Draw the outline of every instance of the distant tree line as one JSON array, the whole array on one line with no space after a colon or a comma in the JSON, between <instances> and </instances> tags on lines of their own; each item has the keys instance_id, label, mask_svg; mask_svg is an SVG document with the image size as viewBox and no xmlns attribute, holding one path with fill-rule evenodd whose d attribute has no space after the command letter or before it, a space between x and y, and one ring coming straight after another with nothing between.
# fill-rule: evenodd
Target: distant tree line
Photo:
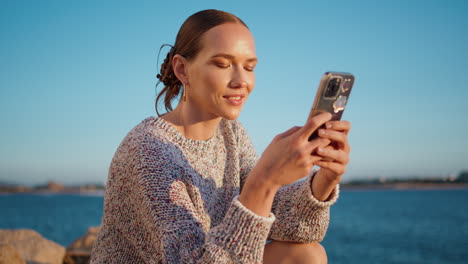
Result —
<instances>
[{"instance_id":1,"label":"distant tree line","mask_svg":"<svg viewBox=\"0 0 468 264\"><path fill-rule=\"evenodd\" d=\"M442 183L446 184L455 183L468 183L468 171L461 171L455 179L443 178L436 179L432 178L387 178L359 179L348 182L348 184L356 185L363 184L381 184L404 183Z\"/></svg>"},{"instance_id":2,"label":"distant tree line","mask_svg":"<svg viewBox=\"0 0 468 264\"><path fill-rule=\"evenodd\" d=\"M458 182L464 182L464 183L468 182L468 171L462 171L459 175L456 180Z\"/></svg>"}]
</instances>

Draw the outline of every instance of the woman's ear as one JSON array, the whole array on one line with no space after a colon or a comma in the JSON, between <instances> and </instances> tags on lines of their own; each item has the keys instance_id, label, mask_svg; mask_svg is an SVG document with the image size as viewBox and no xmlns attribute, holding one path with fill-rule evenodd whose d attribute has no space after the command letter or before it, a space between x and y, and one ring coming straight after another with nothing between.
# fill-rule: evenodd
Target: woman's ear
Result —
<instances>
[{"instance_id":1,"label":"woman's ear","mask_svg":"<svg viewBox=\"0 0 468 264\"><path fill-rule=\"evenodd\" d=\"M182 56L178 54L175 54L172 60L172 65L174 73L179 80L183 85L188 84L188 61Z\"/></svg>"}]
</instances>

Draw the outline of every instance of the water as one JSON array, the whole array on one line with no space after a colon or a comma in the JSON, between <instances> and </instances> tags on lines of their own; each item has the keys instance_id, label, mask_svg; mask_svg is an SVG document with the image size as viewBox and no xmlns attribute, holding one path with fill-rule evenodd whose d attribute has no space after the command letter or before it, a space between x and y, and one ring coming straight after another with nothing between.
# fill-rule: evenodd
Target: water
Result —
<instances>
[{"instance_id":1,"label":"water","mask_svg":"<svg viewBox=\"0 0 468 264\"><path fill-rule=\"evenodd\" d=\"M331 209L331 222L325 239L322 243L326 248L330 263L467 263L468 255L468 211L465 204L468 200L468 190L392 191L354 191L342 192L340 199Z\"/></svg>"},{"instance_id":2,"label":"water","mask_svg":"<svg viewBox=\"0 0 468 264\"><path fill-rule=\"evenodd\" d=\"M0 195L0 229L21 229L25 228L34 230L41 234L42 236L66 247L76 239L84 235L89 227L100 225L103 207L103 197L95 196L67 195L45 194L10 194L6 195Z\"/></svg>"},{"instance_id":3,"label":"water","mask_svg":"<svg viewBox=\"0 0 468 264\"><path fill-rule=\"evenodd\" d=\"M327 235L322 244L326 249L330 263L465 263L468 258L468 211L465 204L468 199L468 190L394 191L342 191L340 199L331 209L331 220ZM62 245L66 246L84 234L89 226L99 225L102 215L103 197L71 195L35 195L15 194L13 195L0 195L0 229L8 229L27 228L36 230L45 237Z\"/></svg>"}]
</instances>

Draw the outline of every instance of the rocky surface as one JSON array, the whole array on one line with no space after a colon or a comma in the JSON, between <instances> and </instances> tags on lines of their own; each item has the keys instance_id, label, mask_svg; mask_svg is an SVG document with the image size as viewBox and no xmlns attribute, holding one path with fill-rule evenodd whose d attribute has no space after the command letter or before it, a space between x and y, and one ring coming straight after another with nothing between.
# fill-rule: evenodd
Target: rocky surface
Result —
<instances>
[{"instance_id":1,"label":"rocky surface","mask_svg":"<svg viewBox=\"0 0 468 264\"><path fill-rule=\"evenodd\" d=\"M0 264L25 264L25 261L23 260L18 252L13 246L5 244L0 244Z\"/></svg>"},{"instance_id":2,"label":"rocky surface","mask_svg":"<svg viewBox=\"0 0 468 264\"><path fill-rule=\"evenodd\" d=\"M33 230L25 229L8 230L0 229L0 264L82 264L89 263L92 248L97 235L99 231L99 226L89 227L85 235L72 242L66 249L62 246L41 236L40 234Z\"/></svg>"},{"instance_id":3,"label":"rocky surface","mask_svg":"<svg viewBox=\"0 0 468 264\"><path fill-rule=\"evenodd\" d=\"M76 240L69 245L66 250L66 254L64 263L69 264L81 264L88 263L90 258L92 248L97 235L99 231L99 226L95 226L97 227L92 227L88 228L87 233L82 237Z\"/></svg>"},{"instance_id":4,"label":"rocky surface","mask_svg":"<svg viewBox=\"0 0 468 264\"><path fill-rule=\"evenodd\" d=\"M25 229L17 229L15 230L0 230L0 245L6 246L5 256L12 259L12 263L24 263L57 264L62 264L65 254L65 248L60 245L41 236L40 234L33 230ZM13 249L19 254L20 259L16 261ZM22 260L24 262L17 262Z\"/></svg>"}]
</instances>

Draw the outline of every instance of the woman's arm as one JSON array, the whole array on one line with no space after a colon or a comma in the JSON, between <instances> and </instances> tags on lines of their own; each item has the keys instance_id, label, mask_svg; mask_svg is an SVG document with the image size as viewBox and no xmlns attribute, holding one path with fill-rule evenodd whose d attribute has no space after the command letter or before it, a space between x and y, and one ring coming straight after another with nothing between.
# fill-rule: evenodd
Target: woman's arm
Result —
<instances>
[{"instance_id":1,"label":"woman's arm","mask_svg":"<svg viewBox=\"0 0 468 264\"><path fill-rule=\"evenodd\" d=\"M312 192L311 186L312 182L316 180L317 172L313 172L304 180L282 187L275 198L272 210L277 219L272 226L269 239L284 241L289 241L305 243L319 242L323 240L326 234L328 228L330 216L330 206L336 202L339 196L339 185L336 185L327 199L323 201L316 198Z\"/></svg>"},{"instance_id":2,"label":"woman's arm","mask_svg":"<svg viewBox=\"0 0 468 264\"><path fill-rule=\"evenodd\" d=\"M329 219L329 207L335 202L338 197L339 190L336 182L326 196L327 197L319 198L312 192L312 183L328 184L328 182L318 181L314 174L309 174L305 181L300 181L278 188L269 186L273 190L268 193L276 192L273 200L269 194L264 200L258 190L262 190L261 184L265 185L268 180L261 180L251 175L262 175L255 171L259 168L256 163L256 155L252 145L248 136L244 129L241 127L239 135L241 152L241 181L242 193L250 193L253 198L251 207L260 212L255 206L263 208L265 214L269 208L274 213L277 219L272 228L270 238L287 241L308 242L321 241L325 235ZM280 135L276 139L286 137L293 134L300 129L294 128L289 131ZM286 155L284 148L275 150L281 155ZM310 130L316 129L321 123L317 121L316 125L306 132L308 134ZM268 202L265 207L258 201ZM320 191L324 187L328 186L319 185ZM287 170L286 172L294 173L294 170ZM306 154L311 155L312 150ZM266 186L263 190L268 190ZM305 177L307 173L302 176Z\"/></svg>"}]
</instances>

